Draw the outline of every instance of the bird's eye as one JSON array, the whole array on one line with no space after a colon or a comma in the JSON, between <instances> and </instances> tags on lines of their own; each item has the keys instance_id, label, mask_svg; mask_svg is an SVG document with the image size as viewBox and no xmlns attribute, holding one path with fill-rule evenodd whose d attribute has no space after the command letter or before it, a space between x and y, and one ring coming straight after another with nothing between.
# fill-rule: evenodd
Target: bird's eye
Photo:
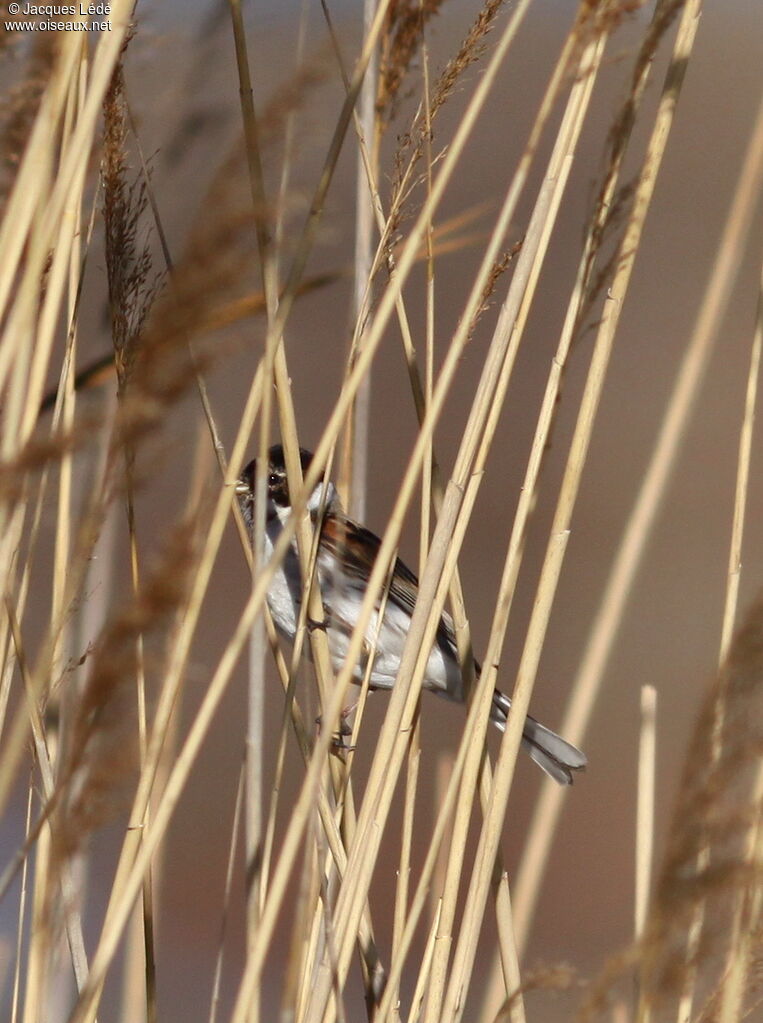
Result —
<instances>
[{"instance_id":1,"label":"bird's eye","mask_svg":"<svg viewBox=\"0 0 763 1023\"><path fill-rule=\"evenodd\" d=\"M270 473L268 480L269 487L274 488L278 485L279 481L279 477L274 473Z\"/></svg>"}]
</instances>

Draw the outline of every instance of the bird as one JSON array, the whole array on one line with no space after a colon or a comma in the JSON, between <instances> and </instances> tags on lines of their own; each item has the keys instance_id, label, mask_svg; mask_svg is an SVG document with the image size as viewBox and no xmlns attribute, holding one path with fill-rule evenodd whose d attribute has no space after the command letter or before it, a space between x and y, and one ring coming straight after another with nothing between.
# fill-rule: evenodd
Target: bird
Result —
<instances>
[{"instance_id":1,"label":"bird","mask_svg":"<svg viewBox=\"0 0 763 1023\"><path fill-rule=\"evenodd\" d=\"M338 672L344 663L381 542L377 535L345 515L334 483L320 479L312 491L306 505L315 529L320 528L316 566L316 574L324 610L324 620L319 626L326 631L333 668ZM418 578L398 557L391 574L381 626L377 629L380 598L366 630L364 648L373 658L369 688L387 690L394 686L418 593ZM572 784L573 773L587 767L587 758L582 751L528 715L524 725L522 742L529 755L544 772L562 786ZM426 667L422 688L453 701L464 703L463 675L458 657L453 619L443 610ZM274 573L267 595L267 602L278 632L292 643L297 629L303 590L296 540L293 536L285 557ZM292 513L283 447L277 444L269 448L266 487L265 532L265 554L268 560ZM236 483L236 494L251 540L255 515L256 460L249 462ZM493 694L490 719L501 731L505 729L511 705L511 699L496 688ZM303 476L309 469L314 455L300 447L300 459ZM362 683L366 666L361 659L353 670L353 682ZM480 664L474 660L475 678L480 676Z\"/></svg>"}]
</instances>

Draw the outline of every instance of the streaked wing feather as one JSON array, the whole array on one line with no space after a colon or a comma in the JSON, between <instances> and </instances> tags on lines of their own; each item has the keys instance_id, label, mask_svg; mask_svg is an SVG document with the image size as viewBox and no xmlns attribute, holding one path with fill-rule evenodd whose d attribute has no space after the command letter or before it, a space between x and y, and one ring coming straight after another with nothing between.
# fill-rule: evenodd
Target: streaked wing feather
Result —
<instances>
[{"instance_id":1,"label":"streaked wing feather","mask_svg":"<svg viewBox=\"0 0 763 1023\"><path fill-rule=\"evenodd\" d=\"M374 533L350 519L329 512L324 521L321 541L326 550L342 561L345 576L352 580L356 580L365 586L373 569L382 542ZM401 559L397 558L389 590L389 598L411 615L414 610L419 584L416 576ZM447 641L455 650L455 635L451 617L444 611L438 627L438 637Z\"/></svg>"}]
</instances>

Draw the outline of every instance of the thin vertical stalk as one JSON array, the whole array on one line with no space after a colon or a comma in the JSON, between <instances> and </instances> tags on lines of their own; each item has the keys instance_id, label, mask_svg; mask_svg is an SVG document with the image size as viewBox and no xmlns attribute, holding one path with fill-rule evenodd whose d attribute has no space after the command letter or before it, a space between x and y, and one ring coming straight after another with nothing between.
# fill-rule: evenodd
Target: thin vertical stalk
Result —
<instances>
[{"instance_id":1,"label":"thin vertical stalk","mask_svg":"<svg viewBox=\"0 0 763 1023\"><path fill-rule=\"evenodd\" d=\"M637 942L642 938L646 925L650 888L653 853L654 829L655 740L657 692L653 686L643 686L641 690L641 721L639 745L635 847L635 881L634 936ZM642 977L638 981L638 1005L637 1018L640 1023L650 1023L650 1008L643 998Z\"/></svg>"},{"instance_id":2,"label":"thin vertical stalk","mask_svg":"<svg viewBox=\"0 0 763 1023\"><path fill-rule=\"evenodd\" d=\"M572 512L577 495L619 318L665 145L678 90L685 68L682 63L681 68L671 65L660 111L636 192L633 211L625 230L615 273L599 328L563 480L512 699L513 711L502 740L489 809L482 830L464 915L464 922L454 958L457 967L451 974L443 1019L459 1021L464 1013L464 995L473 967L477 937L511 784L524 721L536 675L551 608L566 548ZM576 733L563 729L576 742Z\"/></svg>"},{"instance_id":3,"label":"thin vertical stalk","mask_svg":"<svg viewBox=\"0 0 763 1023\"><path fill-rule=\"evenodd\" d=\"M439 923L439 901L432 915L432 921L427 942L425 948L421 966L418 973L416 986L411 1001L411 1009L408 1019L408 1023L418 1023L425 998L431 972L431 968Z\"/></svg>"},{"instance_id":4,"label":"thin vertical stalk","mask_svg":"<svg viewBox=\"0 0 763 1023\"><path fill-rule=\"evenodd\" d=\"M251 943L259 923L260 910L263 825L263 779L265 659L265 633L263 616L258 616L253 623L249 642L244 819L244 834L247 900L247 942ZM277 266L273 257L267 219L267 212L244 24L240 0L229 0L240 89L240 97L255 226L268 322L271 326L278 304ZM263 364L264 385L261 408L257 464L254 481L254 513L252 547L252 585L264 562L267 459L271 414L273 347L270 331ZM253 997L248 1017L251 1023L257 1023L260 1017L259 997Z\"/></svg>"},{"instance_id":5,"label":"thin vertical stalk","mask_svg":"<svg viewBox=\"0 0 763 1023\"><path fill-rule=\"evenodd\" d=\"M636 940L640 939L644 931L649 899L653 855L655 782L656 728L657 692L653 686L646 685L641 688L641 722L639 744L636 831L636 858L634 921L634 935Z\"/></svg>"},{"instance_id":6,"label":"thin vertical stalk","mask_svg":"<svg viewBox=\"0 0 763 1023\"><path fill-rule=\"evenodd\" d=\"M569 174L575 149L584 120L604 46L604 36L590 42L581 55L565 113L536 203L496 333L502 326L510 340L487 421L483 428L478 455L470 479L456 530L463 536L503 402L517 350ZM488 810L489 768L475 759L466 766L456 819L444 890L440 945L436 950L426 1020L430 1023L439 1018L449 971L447 967L459 880L462 875L464 848L478 772L483 771L483 813ZM485 665L479 687L483 724L480 739L484 741L498 661L506 629L516 575L514 568L516 547L512 533ZM501 923L510 917L510 901L506 889L499 897L505 909L498 917L505 977L517 978L516 952L513 935L504 933ZM521 997L513 1003L514 1016L522 1014ZM511 320L506 314L506 309L516 309L516 316Z\"/></svg>"},{"instance_id":7,"label":"thin vertical stalk","mask_svg":"<svg viewBox=\"0 0 763 1023\"><path fill-rule=\"evenodd\" d=\"M748 490L752 440L763 337L763 279L762 275L746 391L744 413L739 445L735 497L726 592L720 648L719 664L723 665L732 639L738 601L746 502ZM751 948L751 935L761 908L760 896L756 887L745 886L740 893L736 904L721 996L720 1023L731 1023L740 1017ZM763 796L763 766L758 771L753 802L756 812L749 831L745 854L746 862L752 866L760 860L761 852L760 800ZM698 943L704 918L700 906L694 921L690 950ZM714 733L720 737L725 706L720 699ZM714 760L720 755L719 741L712 750ZM681 1008L690 1006L688 987ZM699 865L706 867L709 860L709 851Z\"/></svg>"},{"instance_id":8,"label":"thin vertical stalk","mask_svg":"<svg viewBox=\"0 0 763 1023\"><path fill-rule=\"evenodd\" d=\"M242 766L239 777L236 793L224 887L223 900L223 906L215 965L209 1016L209 1023L216 1023L219 1001L228 916L231 899L233 872L239 838L240 820L244 796L245 776L245 770Z\"/></svg>"},{"instance_id":9,"label":"thin vertical stalk","mask_svg":"<svg viewBox=\"0 0 763 1023\"><path fill-rule=\"evenodd\" d=\"M374 205L365 170L363 150L374 137L376 129L376 113L375 102L377 83L378 55L375 46L371 54L363 81L359 102L360 143L356 163L356 218L353 299L354 318L359 330L357 345L362 348L365 338L370 296L369 289L374 250L373 241ZM360 387L353 407L350 425L352 470L350 491L349 512L356 520L365 521L366 513L372 373L370 368ZM364 38L368 35L374 20L376 0L363 0L363 18ZM378 180L378 166L371 164L372 180Z\"/></svg>"},{"instance_id":10,"label":"thin vertical stalk","mask_svg":"<svg viewBox=\"0 0 763 1023\"><path fill-rule=\"evenodd\" d=\"M11 1023L17 1023L19 1008L19 1000L21 973L24 944L24 934L27 894L27 884L29 868L29 857L25 855L22 866L17 925L14 972L12 990ZM25 823L25 833L28 840L30 833L32 805L34 794L34 786L30 777L27 796L27 803Z\"/></svg>"},{"instance_id":11,"label":"thin vertical stalk","mask_svg":"<svg viewBox=\"0 0 763 1023\"><path fill-rule=\"evenodd\" d=\"M679 391L681 408L670 414L669 429L663 431L612 569L580 668L577 673L568 710L560 730L572 743L580 744L602 682L603 673L648 534L655 517L677 446L678 436L672 435L675 428L681 433L689 408L684 404L689 395L694 396L699 380L695 375L696 366L689 359L687 386L677 384L673 404ZM617 262L616 281L623 296L635 255L634 246L648 208L655 177L660 167L687 64L698 25L701 0L687 0L680 23L669 68L630 220ZM515 911L517 941L521 952L524 948L562 804L562 792L545 784L529 829L516 886ZM622 300L620 292L613 289L605 304L605 318L600 329L616 325Z\"/></svg>"},{"instance_id":12,"label":"thin vertical stalk","mask_svg":"<svg viewBox=\"0 0 763 1023\"><path fill-rule=\"evenodd\" d=\"M152 790L159 759L183 677L183 673L218 549L230 514L233 480L220 490L204 541L185 614L173 641L156 710L144 769L141 773L130 816L137 827L142 819ZM94 1019L106 972L115 952L133 901L141 884L142 873L150 859L166 826L168 816L160 816L160 807L164 814L173 803L179 770L177 762L168 777L167 788L160 799L157 809L158 825L156 818L139 844L135 828L128 828L120 855L101 934L85 987L72 1015L72 1022ZM253 380L232 449L229 472L236 473L243 462L244 451L261 398L262 376L259 371ZM233 665L224 659L221 675L227 678ZM209 704L221 695L218 690L206 695ZM261 581L266 586L272 572L265 570Z\"/></svg>"}]
</instances>

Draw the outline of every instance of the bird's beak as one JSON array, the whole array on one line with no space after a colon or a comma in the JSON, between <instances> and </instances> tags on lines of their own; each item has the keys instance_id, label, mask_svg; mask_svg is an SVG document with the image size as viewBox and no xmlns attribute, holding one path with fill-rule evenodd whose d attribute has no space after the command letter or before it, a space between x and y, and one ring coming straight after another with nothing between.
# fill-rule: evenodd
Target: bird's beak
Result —
<instances>
[{"instance_id":1,"label":"bird's beak","mask_svg":"<svg viewBox=\"0 0 763 1023\"><path fill-rule=\"evenodd\" d=\"M249 487L246 482L242 480L238 480L235 485L235 494L240 497L246 496L250 493Z\"/></svg>"}]
</instances>

